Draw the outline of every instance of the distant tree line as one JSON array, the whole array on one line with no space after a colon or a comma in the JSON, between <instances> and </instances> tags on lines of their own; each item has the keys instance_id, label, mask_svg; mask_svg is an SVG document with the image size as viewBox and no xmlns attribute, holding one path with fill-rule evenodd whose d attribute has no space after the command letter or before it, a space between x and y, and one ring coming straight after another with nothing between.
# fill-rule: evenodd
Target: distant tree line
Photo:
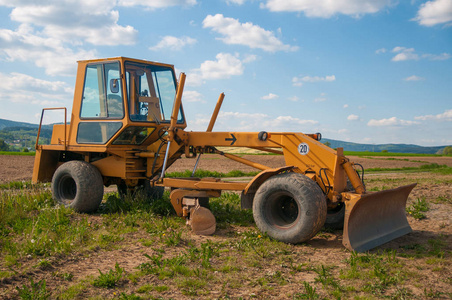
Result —
<instances>
[{"instance_id":1,"label":"distant tree line","mask_svg":"<svg viewBox=\"0 0 452 300\"><path fill-rule=\"evenodd\" d=\"M38 130L37 128L23 127L7 127L0 130L0 151L28 151L28 149L33 149L35 145ZM40 142L49 143L52 135L52 130L42 128L40 135Z\"/></svg>"}]
</instances>

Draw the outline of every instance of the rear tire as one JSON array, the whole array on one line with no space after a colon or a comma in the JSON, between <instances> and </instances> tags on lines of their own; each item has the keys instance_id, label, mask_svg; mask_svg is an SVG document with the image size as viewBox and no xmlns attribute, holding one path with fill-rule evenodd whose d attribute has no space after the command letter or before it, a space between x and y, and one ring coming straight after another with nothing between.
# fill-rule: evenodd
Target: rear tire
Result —
<instances>
[{"instance_id":1,"label":"rear tire","mask_svg":"<svg viewBox=\"0 0 452 300\"><path fill-rule=\"evenodd\" d=\"M319 186L312 180L302 174L294 173L283 173L272 177L263 183L259 188L255 196L253 203L253 215L257 226L262 232L266 233L271 237L286 243L296 244L309 240L321 229L325 222L327 211L327 205L325 197Z\"/></svg>"},{"instance_id":2,"label":"rear tire","mask_svg":"<svg viewBox=\"0 0 452 300\"><path fill-rule=\"evenodd\" d=\"M64 206L73 208L76 212L86 213L93 212L97 210L102 200L104 191L103 186L103 181L102 176L96 167L84 161L70 161L61 165L54 174L52 180L52 193L55 200Z\"/></svg>"}]
</instances>

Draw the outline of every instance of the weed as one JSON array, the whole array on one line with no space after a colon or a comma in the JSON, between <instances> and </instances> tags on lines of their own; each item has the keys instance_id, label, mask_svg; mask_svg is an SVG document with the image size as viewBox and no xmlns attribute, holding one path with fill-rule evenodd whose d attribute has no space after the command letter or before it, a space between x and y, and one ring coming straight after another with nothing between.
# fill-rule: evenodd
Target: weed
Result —
<instances>
[{"instance_id":1,"label":"weed","mask_svg":"<svg viewBox=\"0 0 452 300\"><path fill-rule=\"evenodd\" d=\"M116 286L121 280L123 277L124 269L120 267L118 263L115 264L115 269L110 269L107 273L103 273L99 270L100 275L93 281L93 286L97 287L108 288L112 288Z\"/></svg>"},{"instance_id":2,"label":"weed","mask_svg":"<svg viewBox=\"0 0 452 300\"><path fill-rule=\"evenodd\" d=\"M18 292L20 298L26 300L40 300L49 299L50 297L50 292L47 291L46 286L46 281L43 279L36 283L33 280L33 278L30 278L30 286L28 286L24 284L22 288L18 287L15 288Z\"/></svg>"},{"instance_id":3,"label":"weed","mask_svg":"<svg viewBox=\"0 0 452 300\"><path fill-rule=\"evenodd\" d=\"M171 231L168 233L163 233L161 237L161 239L164 243L165 245L169 247L174 246L178 246L182 241L182 237L181 239L182 233L183 232L177 231Z\"/></svg>"},{"instance_id":4,"label":"weed","mask_svg":"<svg viewBox=\"0 0 452 300\"><path fill-rule=\"evenodd\" d=\"M211 267L210 260L214 255L218 255L218 251L215 247L213 243L209 241L205 242L207 243L202 243L201 246L201 260L202 258L201 264L204 268L208 268Z\"/></svg>"},{"instance_id":5,"label":"weed","mask_svg":"<svg viewBox=\"0 0 452 300\"><path fill-rule=\"evenodd\" d=\"M419 199L419 197L415 202L408 207L406 209L407 213L410 214L414 218L418 220L425 219L426 217L427 216L423 213L428 211L429 209L429 205L427 201L423 198Z\"/></svg>"},{"instance_id":6,"label":"weed","mask_svg":"<svg viewBox=\"0 0 452 300\"><path fill-rule=\"evenodd\" d=\"M319 269L318 267L315 271L318 275L315 279L315 281L320 282L321 282L324 287L332 286L335 289L342 289L338 282L336 281L330 272L331 267L326 267L322 264Z\"/></svg>"},{"instance_id":7,"label":"weed","mask_svg":"<svg viewBox=\"0 0 452 300\"><path fill-rule=\"evenodd\" d=\"M51 269L52 267L51 263L49 263L51 262L45 259L41 259L36 266L38 268L42 270Z\"/></svg>"}]
</instances>

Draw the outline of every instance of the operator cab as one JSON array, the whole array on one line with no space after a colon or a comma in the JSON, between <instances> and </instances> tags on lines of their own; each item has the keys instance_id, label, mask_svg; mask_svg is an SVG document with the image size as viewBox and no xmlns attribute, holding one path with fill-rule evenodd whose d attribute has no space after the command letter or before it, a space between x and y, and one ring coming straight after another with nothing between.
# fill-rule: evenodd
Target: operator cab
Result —
<instances>
[{"instance_id":1,"label":"operator cab","mask_svg":"<svg viewBox=\"0 0 452 300\"><path fill-rule=\"evenodd\" d=\"M113 145L139 145L152 143L158 136L148 139L155 131L159 131L161 127L168 127L171 120L171 116L177 89L177 83L174 72L173 66L158 63L120 57L111 59L79 62L79 67L84 67L84 74L83 89L81 97L79 120L74 121L78 123L77 138L77 144L108 144L111 140ZM181 107L178 116L177 125L185 127L184 115Z\"/></svg>"}]
</instances>

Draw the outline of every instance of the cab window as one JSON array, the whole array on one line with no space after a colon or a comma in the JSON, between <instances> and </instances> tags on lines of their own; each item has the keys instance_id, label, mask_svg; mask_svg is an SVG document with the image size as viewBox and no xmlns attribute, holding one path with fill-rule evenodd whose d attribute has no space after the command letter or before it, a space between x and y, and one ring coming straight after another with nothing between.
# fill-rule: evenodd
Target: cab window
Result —
<instances>
[{"instance_id":1,"label":"cab window","mask_svg":"<svg viewBox=\"0 0 452 300\"><path fill-rule=\"evenodd\" d=\"M86 67L83 95L81 105L80 117L81 121L78 126L77 135L77 143L86 144L106 144L122 126L121 120L124 116L124 110L120 71L120 66L118 62L113 63L97 64L91 64ZM105 121L109 119L118 120L117 122Z\"/></svg>"},{"instance_id":2,"label":"cab window","mask_svg":"<svg viewBox=\"0 0 452 300\"><path fill-rule=\"evenodd\" d=\"M171 115L176 93L176 82L172 68L161 66L126 62L125 66L125 70L130 118L132 121L145 122L170 122ZM182 108L178 116L178 122L183 122Z\"/></svg>"},{"instance_id":3,"label":"cab window","mask_svg":"<svg viewBox=\"0 0 452 300\"><path fill-rule=\"evenodd\" d=\"M120 74L119 63L109 63L105 64L88 65L86 71L80 117L83 118L123 118L124 114L124 110Z\"/></svg>"}]
</instances>

